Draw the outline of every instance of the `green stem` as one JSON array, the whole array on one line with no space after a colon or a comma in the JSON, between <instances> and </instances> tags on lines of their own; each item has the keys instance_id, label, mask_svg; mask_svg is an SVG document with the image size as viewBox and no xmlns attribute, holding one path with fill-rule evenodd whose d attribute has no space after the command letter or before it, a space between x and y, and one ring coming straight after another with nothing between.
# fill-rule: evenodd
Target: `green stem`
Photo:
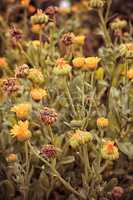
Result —
<instances>
[{"instance_id":1,"label":"green stem","mask_svg":"<svg viewBox=\"0 0 133 200\"><path fill-rule=\"evenodd\" d=\"M70 93L68 85L66 78L64 79L65 85L64 83L65 88L65 92L70 104L72 111L74 115L74 116L78 116L77 115L74 105L73 100Z\"/></svg>"},{"instance_id":2,"label":"green stem","mask_svg":"<svg viewBox=\"0 0 133 200\"><path fill-rule=\"evenodd\" d=\"M54 144L54 137L52 129L50 125L48 127L49 135L51 139L51 144Z\"/></svg>"},{"instance_id":3,"label":"green stem","mask_svg":"<svg viewBox=\"0 0 133 200\"><path fill-rule=\"evenodd\" d=\"M28 177L30 164L29 161L28 148L28 144L26 140L25 145L25 155L26 163L25 176L25 186L27 186L25 190L25 196L24 194L26 200L28 197L28 192L29 178Z\"/></svg>"},{"instance_id":4,"label":"green stem","mask_svg":"<svg viewBox=\"0 0 133 200\"><path fill-rule=\"evenodd\" d=\"M64 181L66 180L62 178L58 172L48 161L43 158L36 152L34 148L30 143L28 140L28 144L31 150L36 156L37 157L43 162L47 165L46 166L50 168L52 172L56 175L57 179L60 180L60 181L65 187L67 189L82 199L86 200L85 199L85 198L71 186L71 184L66 181Z\"/></svg>"},{"instance_id":5,"label":"green stem","mask_svg":"<svg viewBox=\"0 0 133 200\"><path fill-rule=\"evenodd\" d=\"M21 44L18 42L17 44L21 52L27 59L32 66L34 66L34 64L31 59L28 55L24 50Z\"/></svg>"},{"instance_id":6,"label":"green stem","mask_svg":"<svg viewBox=\"0 0 133 200\"><path fill-rule=\"evenodd\" d=\"M105 21L103 16L102 9L100 9L99 8L98 13L101 23L101 27L103 31L104 35L105 43L107 47L110 47L112 43L111 40L109 33L107 29Z\"/></svg>"}]
</instances>

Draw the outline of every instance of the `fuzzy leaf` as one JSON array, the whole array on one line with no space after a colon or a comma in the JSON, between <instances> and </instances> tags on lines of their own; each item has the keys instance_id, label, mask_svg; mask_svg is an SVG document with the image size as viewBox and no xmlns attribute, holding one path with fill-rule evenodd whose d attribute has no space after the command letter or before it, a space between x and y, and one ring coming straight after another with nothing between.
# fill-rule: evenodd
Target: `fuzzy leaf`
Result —
<instances>
[{"instance_id":1,"label":"fuzzy leaf","mask_svg":"<svg viewBox=\"0 0 133 200\"><path fill-rule=\"evenodd\" d=\"M126 143L120 142L122 143L118 143L118 146L121 152L128 156L129 159L133 159L133 144L129 142L124 142Z\"/></svg>"},{"instance_id":2,"label":"fuzzy leaf","mask_svg":"<svg viewBox=\"0 0 133 200\"><path fill-rule=\"evenodd\" d=\"M75 161L75 157L73 156L66 156L68 157L64 157L61 161L60 163L63 165L69 164Z\"/></svg>"}]
</instances>

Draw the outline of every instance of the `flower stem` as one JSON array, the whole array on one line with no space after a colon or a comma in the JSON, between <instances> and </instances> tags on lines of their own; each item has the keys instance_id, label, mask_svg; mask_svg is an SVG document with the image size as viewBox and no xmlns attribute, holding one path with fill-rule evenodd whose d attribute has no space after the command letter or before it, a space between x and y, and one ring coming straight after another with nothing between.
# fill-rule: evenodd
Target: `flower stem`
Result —
<instances>
[{"instance_id":1,"label":"flower stem","mask_svg":"<svg viewBox=\"0 0 133 200\"><path fill-rule=\"evenodd\" d=\"M47 167L49 167L53 173L54 173L58 180L60 180L60 181L65 187L67 189L82 199L86 200L85 199L85 198L71 186L71 184L66 181L65 182L65 178L64 180L59 173L48 161L43 158L36 152L34 148L30 143L28 140L28 144L31 150L41 161L45 163Z\"/></svg>"},{"instance_id":2,"label":"flower stem","mask_svg":"<svg viewBox=\"0 0 133 200\"><path fill-rule=\"evenodd\" d=\"M74 105L73 100L70 93L68 85L66 78L64 79L65 85L64 83L65 88L65 92L70 104L72 111L74 115L74 116L78 116L77 115Z\"/></svg>"},{"instance_id":3,"label":"flower stem","mask_svg":"<svg viewBox=\"0 0 133 200\"><path fill-rule=\"evenodd\" d=\"M99 8L98 13L101 23L101 27L103 31L104 35L105 43L107 47L110 47L112 42L111 43L111 39L108 31L106 25L106 23L103 16L102 9L100 9Z\"/></svg>"}]
</instances>

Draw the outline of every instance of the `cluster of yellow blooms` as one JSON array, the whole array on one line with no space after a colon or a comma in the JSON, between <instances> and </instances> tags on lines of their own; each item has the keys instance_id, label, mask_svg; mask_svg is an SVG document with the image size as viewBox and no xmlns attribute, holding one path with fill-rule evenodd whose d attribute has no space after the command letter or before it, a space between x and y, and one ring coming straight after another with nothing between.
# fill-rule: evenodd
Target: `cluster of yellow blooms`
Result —
<instances>
[{"instance_id":1,"label":"cluster of yellow blooms","mask_svg":"<svg viewBox=\"0 0 133 200\"><path fill-rule=\"evenodd\" d=\"M91 70L95 70L97 68L99 61L100 63L101 58L95 57L86 57L88 58L82 57L76 57L78 58L74 58L73 61L73 66L77 68L80 68L86 70L90 69Z\"/></svg>"}]
</instances>

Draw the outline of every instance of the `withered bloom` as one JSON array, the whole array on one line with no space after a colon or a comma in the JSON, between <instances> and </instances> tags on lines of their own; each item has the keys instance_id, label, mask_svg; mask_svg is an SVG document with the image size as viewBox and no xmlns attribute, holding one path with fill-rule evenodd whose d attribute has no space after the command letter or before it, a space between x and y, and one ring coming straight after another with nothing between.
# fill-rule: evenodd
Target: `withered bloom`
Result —
<instances>
[{"instance_id":1,"label":"withered bloom","mask_svg":"<svg viewBox=\"0 0 133 200\"><path fill-rule=\"evenodd\" d=\"M50 19L51 19L55 18L57 13L58 13L58 7L54 6L50 6L46 8L45 11L46 15L48 15Z\"/></svg>"},{"instance_id":2,"label":"withered bloom","mask_svg":"<svg viewBox=\"0 0 133 200\"><path fill-rule=\"evenodd\" d=\"M56 122L58 114L57 116L57 114L55 110L56 109L45 107L44 106L43 110L40 111L40 116L41 120L45 123L43 124L49 125L54 124L52 123Z\"/></svg>"},{"instance_id":3,"label":"withered bloom","mask_svg":"<svg viewBox=\"0 0 133 200\"><path fill-rule=\"evenodd\" d=\"M22 39L22 32L19 28L18 30L15 26L12 26L10 30L10 34L13 41L16 42Z\"/></svg>"},{"instance_id":4,"label":"withered bloom","mask_svg":"<svg viewBox=\"0 0 133 200\"><path fill-rule=\"evenodd\" d=\"M2 90L6 93L10 95L11 94L14 92L18 91L20 87L20 86L16 78L10 78L3 80L2 85Z\"/></svg>"},{"instance_id":5,"label":"withered bloom","mask_svg":"<svg viewBox=\"0 0 133 200\"><path fill-rule=\"evenodd\" d=\"M23 78L24 77L28 74L29 70L29 66L27 64L23 64L23 65L16 67L15 72L15 77Z\"/></svg>"},{"instance_id":6,"label":"withered bloom","mask_svg":"<svg viewBox=\"0 0 133 200\"><path fill-rule=\"evenodd\" d=\"M73 44L74 34L72 33L67 33L63 35L60 41L61 43L67 46L69 46Z\"/></svg>"},{"instance_id":7,"label":"withered bloom","mask_svg":"<svg viewBox=\"0 0 133 200\"><path fill-rule=\"evenodd\" d=\"M119 186L115 186L112 191L113 192L111 192L113 197L118 198L118 199L122 197L124 193L124 189L123 188Z\"/></svg>"},{"instance_id":8,"label":"withered bloom","mask_svg":"<svg viewBox=\"0 0 133 200\"><path fill-rule=\"evenodd\" d=\"M48 158L52 158L56 157L58 149L53 145L47 144L48 145L43 145L43 147L41 149L41 153L44 157Z\"/></svg>"}]
</instances>

